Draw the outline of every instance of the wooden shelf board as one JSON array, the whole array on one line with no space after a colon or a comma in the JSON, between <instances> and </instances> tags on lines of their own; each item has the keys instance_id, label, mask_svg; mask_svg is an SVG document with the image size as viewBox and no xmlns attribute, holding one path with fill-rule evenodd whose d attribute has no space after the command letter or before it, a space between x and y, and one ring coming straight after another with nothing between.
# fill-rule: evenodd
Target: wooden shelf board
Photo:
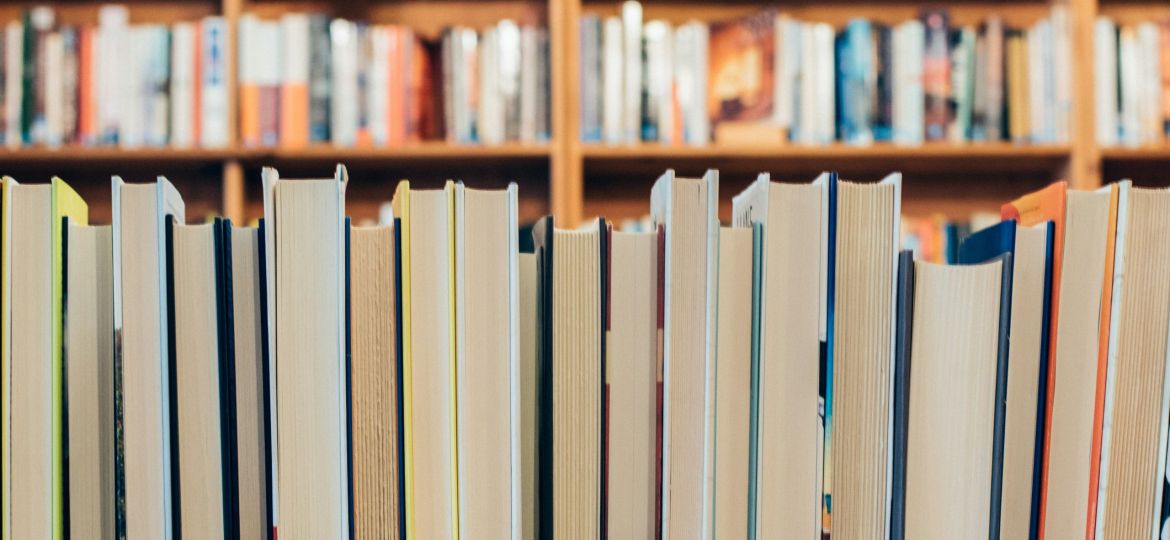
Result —
<instances>
[{"instance_id":1,"label":"wooden shelf board","mask_svg":"<svg viewBox=\"0 0 1170 540\"><path fill-rule=\"evenodd\" d=\"M1101 156L1103 160L1118 161L1170 161L1170 144L1163 144L1161 145L1155 145L1139 147L1123 147L1101 148Z\"/></svg>"},{"instance_id":2,"label":"wooden shelf board","mask_svg":"<svg viewBox=\"0 0 1170 540\"><path fill-rule=\"evenodd\" d=\"M862 158L953 159L990 159L995 158L1058 159L1067 158L1071 150L1065 145L1019 145L1008 143L973 143L969 144L926 144L919 146L903 146L884 144L861 146L838 144L820 146L792 145L728 146L713 145L703 146L675 146L648 144L624 145L605 145L589 144L583 145L583 154L586 160L664 158L677 159L722 158L777 159Z\"/></svg>"},{"instance_id":3,"label":"wooden shelf board","mask_svg":"<svg viewBox=\"0 0 1170 540\"><path fill-rule=\"evenodd\" d=\"M240 158L253 153L249 151L228 148L218 149L157 147L125 148L113 146L81 147L76 146L44 147L0 148L0 164L39 164L46 162L80 163L93 161L110 162L121 162L144 161L150 162L167 161L192 162L212 162Z\"/></svg>"},{"instance_id":4,"label":"wooden shelf board","mask_svg":"<svg viewBox=\"0 0 1170 540\"><path fill-rule=\"evenodd\" d=\"M438 141L418 143L397 147L340 147L328 145L315 145L300 149L274 148L258 156L262 158L270 157L279 161L320 161L324 160L347 161L385 161L462 159L479 160L545 159L549 157L551 149L549 144L534 144L510 143L499 145L453 144Z\"/></svg>"}]
</instances>

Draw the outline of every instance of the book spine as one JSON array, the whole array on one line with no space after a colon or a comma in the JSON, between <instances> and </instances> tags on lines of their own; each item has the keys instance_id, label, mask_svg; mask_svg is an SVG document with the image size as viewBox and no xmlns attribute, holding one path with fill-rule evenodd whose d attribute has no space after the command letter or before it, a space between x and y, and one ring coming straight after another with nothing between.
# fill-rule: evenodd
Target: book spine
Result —
<instances>
[{"instance_id":1,"label":"book spine","mask_svg":"<svg viewBox=\"0 0 1170 540\"><path fill-rule=\"evenodd\" d=\"M331 58L329 26L330 22L327 16L318 14L310 15L309 40L309 49L308 102L308 142L323 143L331 140L330 126L331 68Z\"/></svg>"},{"instance_id":2,"label":"book spine","mask_svg":"<svg viewBox=\"0 0 1170 540\"><path fill-rule=\"evenodd\" d=\"M301 148L307 145L309 140L309 88L311 48L310 35L310 18L304 14L287 14L281 19L280 26L281 39L284 46L279 49L283 52L283 69L280 93L279 140L281 145L290 148Z\"/></svg>"},{"instance_id":3,"label":"book spine","mask_svg":"<svg viewBox=\"0 0 1170 540\"><path fill-rule=\"evenodd\" d=\"M1002 19L996 16L988 18L986 26L987 60L986 69L987 78L985 83L987 88L986 107L984 115L986 138L991 141L998 141L1003 139L1004 129L1004 69L1004 60L1005 56L1004 47L1004 28Z\"/></svg>"},{"instance_id":4,"label":"book spine","mask_svg":"<svg viewBox=\"0 0 1170 540\"><path fill-rule=\"evenodd\" d=\"M624 76L623 35L622 20L617 17L606 17L602 31L602 101L602 135L606 143L620 143L623 138Z\"/></svg>"},{"instance_id":5,"label":"book spine","mask_svg":"<svg viewBox=\"0 0 1170 540\"><path fill-rule=\"evenodd\" d=\"M925 31L925 44L923 68L923 81L925 104L925 140L941 140L945 138L950 117L949 102L951 85L950 62L948 51L948 17L945 11L934 10L925 12L922 18Z\"/></svg>"},{"instance_id":6,"label":"book spine","mask_svg":"<svg viewBox=\"0 0 1170 540\"><path fill-rule=\"evenodd\" d=\"M893 98L894 76L892 63L893 57L893 31L889 26L882 24L876 24L872 29L874 57L877 63L871 70L875 79L875 90L873 94L871 114L872 118L871 123L872 136L875 141L888 141L892 139L893 133Z\"/></svg>"},{"instance_id":7,"label":"book spine","mask_svg":"<svg viewBox=\"0 0 1170 540\"><path fill-rule=\"evenodd\" d=\"M601 64L600 60L601 18L594 14L583 16L580 22L580 70L581 92L580 96L581 128L580 138L584 141L592 142L601 140Z\"/></svg>"},{"instance_id":8,"label":"book spine","mask_svg":"<svg viewBox=\"0 0 1170 540\"><path fill-rule=\"evenodd\" d=\"M643 65L642 14L641 4L633 0L622 3L622 24L623 38L622 52L624 59L623 81L622 140L626 142L632 142L640 139L642 120Z\"/></svg>"},{"instance_id":9,"label":"book spine","mask_svg":"<svg viewBox=\"0 0 1170 540\"><path fill-rule=\"evenodd\" d=\"M201 66L200 117L201 126L200 131L202 146L215 148L227 146L230 138L228 131L228 91L226 78L227 70L226 56L227 50L227 26L224 18L215 16L202 19L202 52L200 62Z\"/></svg>"},{"instance_id":10,"label":"book spine","mask_svg":"<svg viewBox=\"0 0 1170 540\"><path fill-rule=\"evenodd\" d=\"M188 147L192 145L192 117L194 96L192 92L195 78L195 60L194 53L195 43L193 27L188 23L176 23L172 30L172 49L170 91L172 101L170 127L170 143L177 147Z\"/></svg>"}]
</instances>

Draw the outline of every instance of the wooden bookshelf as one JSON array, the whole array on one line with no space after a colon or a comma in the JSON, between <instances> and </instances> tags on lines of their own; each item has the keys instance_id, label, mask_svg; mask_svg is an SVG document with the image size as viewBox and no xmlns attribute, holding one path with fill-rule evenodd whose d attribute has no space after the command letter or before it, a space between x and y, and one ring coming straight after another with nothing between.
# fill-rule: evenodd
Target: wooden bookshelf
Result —
<instances>
[{"instance_id":1,"label":"wooden bookshelf","mask_svg":"<svg viewBox=\"0 0 1170 540\"><path fill-rule=\"evenodd\" d=\"M302 148L245 148L239 145L234 91L230 93L232 143L223 149L121 148L40 148L0 149L0 172L37 182L58 173L89 198L96 220L108 215L108 174L121 174L129 181L144 181L161 172L177 182L195 216L214 211L245 223L261 215L259 168L276 165L286 177L330 174L335 163L346 163L352 179L346 200L355 219L372 219L398 179L406 177L421 185L437 185L448 177L486 188L515 181L520 185L522 222L551 211L566 226L598 213L618 220L646 213L650 186L663 169L674 168L681 174L699 174L706 168L719 168L723 206L760 171L781 180L806 181L822 170L838 170L851 179L872 180L896 170L904 173L904 207L909 214L939 211L959 217L976 210L994 210L1006 199L1062 177L1081 189L1129 176L1142 185L1169 185L1170 144L1138 148L1101 148L1094 142L1092 20L1100 13L1128 22L1170 15L1170 6L1149 0L1066 0L1070 10L1073 66L1073 115L1068 145L1019 145L1010 143L928 144L919 147L829 145L691 146L583 144L579 139L579 23L582 13L615 14L618 0L179 0L129 0L131 22L169 23L219 13L229 20L229 50L236 50L234 33L241 13L252 12L269 19L288 11L318 11L375 22L408 24L423 34L434 35L449 24L482 27L504 18L547 25L550 35L552 139L541 144L457 145L435 140L401 147L343 148L325 145ZM736 18L770 5L800 18L841 25L858 16L894 24L917 15L926 2L899 0L732 0L644 0L645 20L660 18L675 22ZM1028 25L1045 15L1051 4L1042 0L951 0L944 3L956 24L973 23L997 12L1011 25ZM61 22L94 24L101 1L72 0L52 4ZM9 21L34 2L0 0L0 18ZM235 55L229 55L229 84L235 88Z\"/></svg>"}]
</instances>

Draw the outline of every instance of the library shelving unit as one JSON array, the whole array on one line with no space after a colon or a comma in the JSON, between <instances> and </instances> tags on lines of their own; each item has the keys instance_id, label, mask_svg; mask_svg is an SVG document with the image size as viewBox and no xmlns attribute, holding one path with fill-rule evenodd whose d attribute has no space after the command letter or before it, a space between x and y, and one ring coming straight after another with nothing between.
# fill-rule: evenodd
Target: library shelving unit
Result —
<instances>
[{"instance_id":1,"label":"library shelving unit","mask_svg":"<svg viewBox=\"0 0 1170 540\"><path fill-rule=\"evenodd\" d=\"M359 220L376 217L379 204L388 199L400 178L431 187L448 178L462 179L475 186L496 187L515 180L520 186L520 218L523 223L551 211L566 226L596 214L615 219L644 215L653 181L668 166L683 175L698 175L711 166L720 170L722 218L729 219L730 198L763 170L779 180L808 181L819 171L833 169L850 179L874 180L895 169L904 172L903 212L916 216L939 211L959 218L975 210L996 210L1003 201L1057 179L1067 179L1074 187L1088 189L1127 176L1144 186L1170 184L1170 144L1139 148L1099 148L1094 139L1092 24L1099 13L1127 23L1170 16L1170 5L1149 0L1069 0L1072 71L1072 113L1069 143L1057 145L1027 145L1008 143L933 143L912 148L883 144L863 147L846 145L668 146L652 143L613 145L582 143L579 138L579 23L582 13L617 14L619 0L130 0L131 22L172 22L217 13L228 18L231 51L235 50L237 19L248 11L269 19L289 10L322 12L375 22L405 24L424 34L435 35L448 25L484 27L504 17L547 25L550 35L552 137L547 143L482 146L430 141L403 147L344 148L325 145L305 149L245 148L239 144L236 126L235 55L229 55L232 144L222 149L116 148L0 149L0 171L28 181L44 181L50 173L64 177L88 199L95 221L109 219L109 174L119 174L129 181L145 181L162 172L177 184L187 202L189 219L216 212L246 223L262 214L259 168L273 164L287 177L328 175L334 162L346 163L352 177L347 196L349 213ZM1051 4L1044 0L951 0L940 3L899 0L732 0L644 0L644 20L663 19L674 23L735 18L769 6L803 19L829 22L840 27L856 16L894 24L917 16L926 4L948 7L953 24L975 23L997 13L1011 26L1028 26L1047 14ZM98 0L74 0L52 4L61 22L96 23ZM11 20L31 3L0 0L0 18Z\"/></svg>"}]
</instances>

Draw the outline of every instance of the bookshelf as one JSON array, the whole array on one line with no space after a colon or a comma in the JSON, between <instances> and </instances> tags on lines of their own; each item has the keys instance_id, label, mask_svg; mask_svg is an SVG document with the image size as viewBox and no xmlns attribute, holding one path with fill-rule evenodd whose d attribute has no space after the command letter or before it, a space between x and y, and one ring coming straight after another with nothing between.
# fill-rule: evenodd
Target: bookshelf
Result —
<instances>
[{"instance_id":1,"label":"bookshelf","mask_svg":"<svg viewBox=\"0 0 1170 540\"><path fill-rule=\"evenodd\" d=\"M723 217L727 217L730 197L763 170L780 180L807 181L819 170L835 169L851 179L874 180L894 169L905 172L904 208L908 214L937 211L962 217L974 210L995 210L1004 199L1064 177L1080 189L1129 176L1140 185L1167 185L1163 173L1170 164L1170 144L1137 148L1100 148L1094 138L1092 21L1100 13L1124 23L1170 15L1169 6L1147 0L1069 0L1073 65L1072 122L1068 145L1019 145L1010 143L928 144L920 147L827 145L670 146L648 143L618 146L583 143L579 140L579 21L582 13L616 14L620 4L615 0L226 0L128 1L131 22L169 23L219 13L229 20L231 50L235 50L235 28L242 12L272 19L287 11L318 11L375 22L408 24L420 33L434 35L450 24L482 27L504 18L547 24L550 35L552 138L543 144L461 145L431 141L400 147L343 148L324 145L300 149L243 147L238 140L235 91L230 92L230 145L221 149L20 148L0 150L3 172L27 181L41 181L51 174L60 174L88 198L95 220L109 219L109 174L121 174L127 181L143 181L161 172L176 182L188 202L190 217L216 212L246 223L262 214L259 168L271 164L287 175L327 175L335 161L345 163L352 175L347 204L356 220L376 218L378 205L391 196L394 184L402 177L426 188L450 177L487 187L515 181L520 185L522 222L550 212L569 225L597 213L617 220L645 214L651 184L667 166L694 176L711 166L721 170ZM900 0L799 0L718 2L714 0L644 0L644 20L662 18L674 23L739 17L770 5L795 16L840 25L859 16L892 23L915 17L926 3ZM995 12L1011 25L1027 25L1044 16L1051 4L1040 0L955 0L945 3L955 24L973 23ZM60 22L94 23L101 1L80 0L53 4ZM14 19L32 2L0 0L0 20ZM235 55L229 55L229 86L235 89Z\"/></svg>"}]
</instances>

